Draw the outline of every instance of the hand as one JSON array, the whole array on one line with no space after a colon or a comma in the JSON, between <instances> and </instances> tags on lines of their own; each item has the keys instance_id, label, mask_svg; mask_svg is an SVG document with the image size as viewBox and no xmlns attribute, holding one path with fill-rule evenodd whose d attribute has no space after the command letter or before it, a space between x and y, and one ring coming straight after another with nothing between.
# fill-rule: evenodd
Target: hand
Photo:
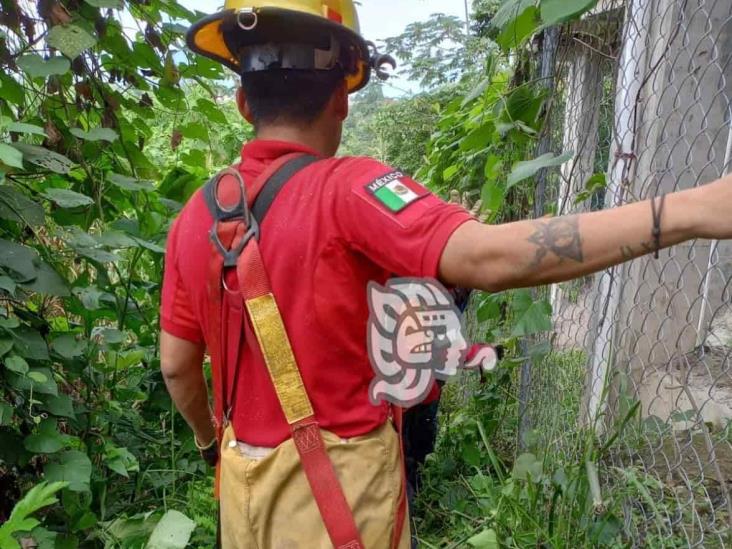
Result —
<instances>
[{"instance_id":1,"label":"hand","mask_svg":"<svg viewBox=\"0 0 732 549\"><path fill-rule=\"evenodd\" d=\"M206 445L200 444L197 437L194 437L194 442L199 451L202 460L212 467L216 467L219 458L218 441L214 436L212 441Z\"/></svg>"},{"instance_id":2,"label":"hand","mask_svg":"<svg viewBox=\"0 0 732 549\"><path fill-rule=\"evenodd\" d=\"M449 203L459 204L478 220L481 223L485 223L488 219L492 212L488 210L489 211L482 212L482 200L479 199L471 205L471 200L469 192L464 192L461 199L460 191L454 189L450 191Z\"/></svg>"}]
</instances>

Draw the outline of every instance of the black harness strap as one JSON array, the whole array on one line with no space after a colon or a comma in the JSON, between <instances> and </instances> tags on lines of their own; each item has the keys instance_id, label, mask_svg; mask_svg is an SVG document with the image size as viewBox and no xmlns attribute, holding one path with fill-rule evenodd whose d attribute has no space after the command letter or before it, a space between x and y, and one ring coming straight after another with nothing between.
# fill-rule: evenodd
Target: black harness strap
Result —
<instances>
[{"instance_id":1,"label":"black harness strap","mask_svg":"<svg viewBox=\"0 0 732 549\"><path fill-rule=\"evenodd\" d=\"M294 176L307 167L319 160L317 157L309 155L303 155L288 162L273 175L265 184L256 198L251 211L253 216L258 222L261 225L267 214L280 192Z\"/></svg>"},{"instance_id":2,"label":"black harness strap","mask_svg":"<svg viewBox=\"0 0 732 549\"><path fill-rule=\"evenodd\" d=\"M310 165L318 161L318 157L305 154L289 161L273 174L268 181L264 184L251 209L252 215L260 226L280 192L295 175ZM215 220L220 216L220 211L216 204L216 183L218 176L214 176L204 187L204 198L208 208Z\"/></svg>"}]
</instances>

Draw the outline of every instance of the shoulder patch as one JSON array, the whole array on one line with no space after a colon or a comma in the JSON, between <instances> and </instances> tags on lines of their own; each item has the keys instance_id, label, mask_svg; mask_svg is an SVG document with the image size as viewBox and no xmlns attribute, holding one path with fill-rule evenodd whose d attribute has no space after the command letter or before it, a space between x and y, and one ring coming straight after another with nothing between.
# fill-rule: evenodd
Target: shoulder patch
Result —
<instances>
[{"instance_id":1,"label":"shoulder patch","mask_svg":"<svg viewBox=\"0 0 732 549\"><path fill-rule=\"evenodd\" d=\"M405 207L430 194L422 189L417 189L411 188L408 177L400 171L395 171L378 178L365 186L366 191L393 213L397 213L407 208Z\"/></svg>"}]
</instances>

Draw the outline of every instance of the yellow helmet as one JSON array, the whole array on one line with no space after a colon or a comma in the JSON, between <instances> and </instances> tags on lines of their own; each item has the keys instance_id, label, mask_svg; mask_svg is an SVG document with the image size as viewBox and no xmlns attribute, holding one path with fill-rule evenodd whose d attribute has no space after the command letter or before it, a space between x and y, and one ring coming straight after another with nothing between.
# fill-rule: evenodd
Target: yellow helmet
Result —
<instances>
[{"instance_id":1,"label":"yellow helmet","mask_svg":"<svg viewBox=\"0 0 732 549\"><path fill-rule=\"evenodd\" d=\"M189 48L202 55L220 62L238 73L272 69L332 69L338 64L344 71L350 93L365 87L370 78L372 59L369 44L362 38L357 14L353 0L227 0L223 11L200 20L189 29L187 39ZM387 56L381 56L382 64Z\"/></svg>"}]
</instances>

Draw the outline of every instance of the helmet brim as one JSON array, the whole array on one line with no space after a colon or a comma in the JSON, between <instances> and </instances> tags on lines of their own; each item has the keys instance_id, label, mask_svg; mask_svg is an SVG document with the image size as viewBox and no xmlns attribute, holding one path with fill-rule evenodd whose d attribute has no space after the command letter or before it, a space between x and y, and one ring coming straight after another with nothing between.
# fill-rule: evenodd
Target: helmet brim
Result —
<instances>
[{"instance_id":1,"label":"helmet brim","mask_svg":"<svg viewBox=\"0 0 732 549\"><path fill-rule=\"evenodd\" d=\"M254 9L258 20L256 26L249 30L239 29L237 21L237 11L227 10L205 17L194 24L188 31L186 38L187 46L194 52L223 64L238 74L242 72L238 52L240 48L252 45L281 42L299 43L318 42L332 35L344 47L349 49L354 61L354 67L344 67L349 93L362 89L370 80L369 51L368 46L362 37L347 27L323 17L297 11L278 8L265 7Z\"/></svg>"}]
</instances>

